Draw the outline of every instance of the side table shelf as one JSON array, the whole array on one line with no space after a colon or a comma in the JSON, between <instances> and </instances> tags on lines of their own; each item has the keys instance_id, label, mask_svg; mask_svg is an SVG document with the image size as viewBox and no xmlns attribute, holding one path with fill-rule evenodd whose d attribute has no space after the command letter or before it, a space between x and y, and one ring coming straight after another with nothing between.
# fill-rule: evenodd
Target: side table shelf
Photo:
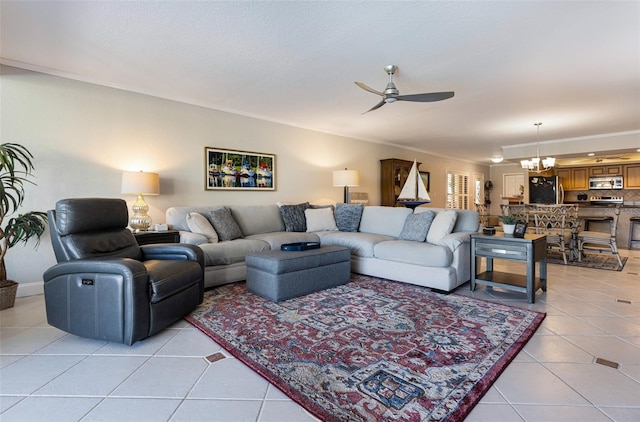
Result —
<instances>
[{"instance_id":1,"label":"side table shelf","mask_svg":"<svg viewBox=\"0 0 640 422\"><path fill-rule=\"evenodd\" d=\"M162 243L180 243L180 236L179 231L175 230L167 230L165 231L145 231L133 233L136 240L139 245L155 244Z\"/></svg>"},{"instance_id":2,"label":"side table shelf","mask_svg":"<svg viewBox=\"0 0 640 422\"><path fill-rule=\"evenodd\" d=\"M535 303L535 293L539 288L546 292L547 284L547 253L546 236L542 234L526 234L524 238L518 238L500 233L493 235L486 235L477 233L471 235L471 281L470 285L471 291L475 290L476 284L481 284L526 293L529 303ZM526 266L526 275L501 272L493 270L493 259L500 259L524 262ZM478 274L482 257L486 258L486 271ZM539 262L539 277L536 277L536 262Z\"/></svg>"}]
</instances>

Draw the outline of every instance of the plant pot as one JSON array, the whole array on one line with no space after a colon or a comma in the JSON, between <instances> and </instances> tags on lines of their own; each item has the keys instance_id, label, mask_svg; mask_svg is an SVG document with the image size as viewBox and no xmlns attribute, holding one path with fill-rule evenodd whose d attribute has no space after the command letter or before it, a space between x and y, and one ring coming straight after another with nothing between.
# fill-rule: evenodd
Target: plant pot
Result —
<instances>
[{"instance_id":1,"label":"plant pot","mask_svg":"<svg viewBox=\"0 0 640 422\"><path fill-rule=\"evenodd\" d=\"M19 284L11 280L0 280L0 310L8 309L14 306L17 292L18 285Z\"/></svg>"},{"instance_id":2,"label":"plant pot","mask_svg":"<svg viewBox=\"0 0 640 422\"><path fill-rule=\"evenodd\" d=\"M515 230L515 224L503 224L503 230L504 234L510 235L514 235L513 234Z\"/></svg>"}]
</instances>

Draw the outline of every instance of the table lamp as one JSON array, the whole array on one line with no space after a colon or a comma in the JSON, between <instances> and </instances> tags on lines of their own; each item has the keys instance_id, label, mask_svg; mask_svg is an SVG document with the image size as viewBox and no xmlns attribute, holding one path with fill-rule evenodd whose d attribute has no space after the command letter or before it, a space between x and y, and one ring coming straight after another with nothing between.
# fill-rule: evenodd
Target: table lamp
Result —
<instances>
[{"instance_id":1,"label":"table lamp","mask_svg":"<svg viewBox=\"0 0 640 422\"><path fill-rule=\"evenodd\" d=\"M360 175L358 170L349 170L348 171L346 167L344 170L333 171L333 186L339 187L340 186L344 187L344 203L350 203L349 188L351 186L359 186Z\"/></svg>"},{"instance_id":2,"label":"table lamp","mask_svg":"<svg viewBox=\"0 0 640 422\"><path fill-rule=\"evenodd\" d=\"M152 218L147 214L149 207L144 199L144 195L159 195L159 175L156 173L141 172L123 172L122 177L121 194L134 194L138 196L136 201L132 207L134 213L129 220L130 227L136 231L142 231L146 230L151 226Z\"/></svg>"}]
</instances>

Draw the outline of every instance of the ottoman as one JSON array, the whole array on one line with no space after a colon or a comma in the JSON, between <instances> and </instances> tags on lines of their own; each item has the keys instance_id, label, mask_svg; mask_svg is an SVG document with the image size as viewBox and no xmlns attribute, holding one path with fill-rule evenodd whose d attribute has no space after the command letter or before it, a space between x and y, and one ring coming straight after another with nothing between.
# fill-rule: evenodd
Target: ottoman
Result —
<instances>
[{"instance_id":1,"label":"ottoman","mask_svg":"<svg viewBox=\"0 0 640 422\"><path fill-rule=\"evenodd\" d=\"M249 291L276 302L285 300L347 283L350 279L350 249L338 246L323 246L319 248L303 251L288 251L274 250L255 253L246 255L247 279L247 287Z\"/></svg>"}]
</instances>

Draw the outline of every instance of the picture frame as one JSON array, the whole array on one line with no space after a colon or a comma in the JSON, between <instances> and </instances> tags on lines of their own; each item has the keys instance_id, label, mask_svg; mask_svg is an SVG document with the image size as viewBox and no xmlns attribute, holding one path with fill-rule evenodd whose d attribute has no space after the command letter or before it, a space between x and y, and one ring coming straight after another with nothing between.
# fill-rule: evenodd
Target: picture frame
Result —
<instances>
[{"instance_id":1,"label":"picture frame","mask_svg":"<svg viewBox=\"0 0 640 422\"><path fill-rule=\"evenodd\" d=\"M428 172L424 172L420 171L420 175L426 188L427 192L431 191L430 190L430 173Z\"/></svg>"},{"instance_id":2,"label":"picture frame","mask_svg":"<svg viewBox=\"0 0 640 422\"><path fill-rule=\"evenodd\" d=\"M274 191L276 187L276 158L274 154L225 149L210 147L205 147L204 154L205 161L204 166L205 190L225 190Z\"/></svg>"},{"instance_id":3,"label":"picture frame","mask_svg":"<svg viewBox=\"0 0 640 422\"><path fill-rule=\"evenodd\" d=\"M513 235L515 237L523 238L526 232L527 228L527 223L521 222L516 222L515 227Z\"/></svg>"}]
</instances>

